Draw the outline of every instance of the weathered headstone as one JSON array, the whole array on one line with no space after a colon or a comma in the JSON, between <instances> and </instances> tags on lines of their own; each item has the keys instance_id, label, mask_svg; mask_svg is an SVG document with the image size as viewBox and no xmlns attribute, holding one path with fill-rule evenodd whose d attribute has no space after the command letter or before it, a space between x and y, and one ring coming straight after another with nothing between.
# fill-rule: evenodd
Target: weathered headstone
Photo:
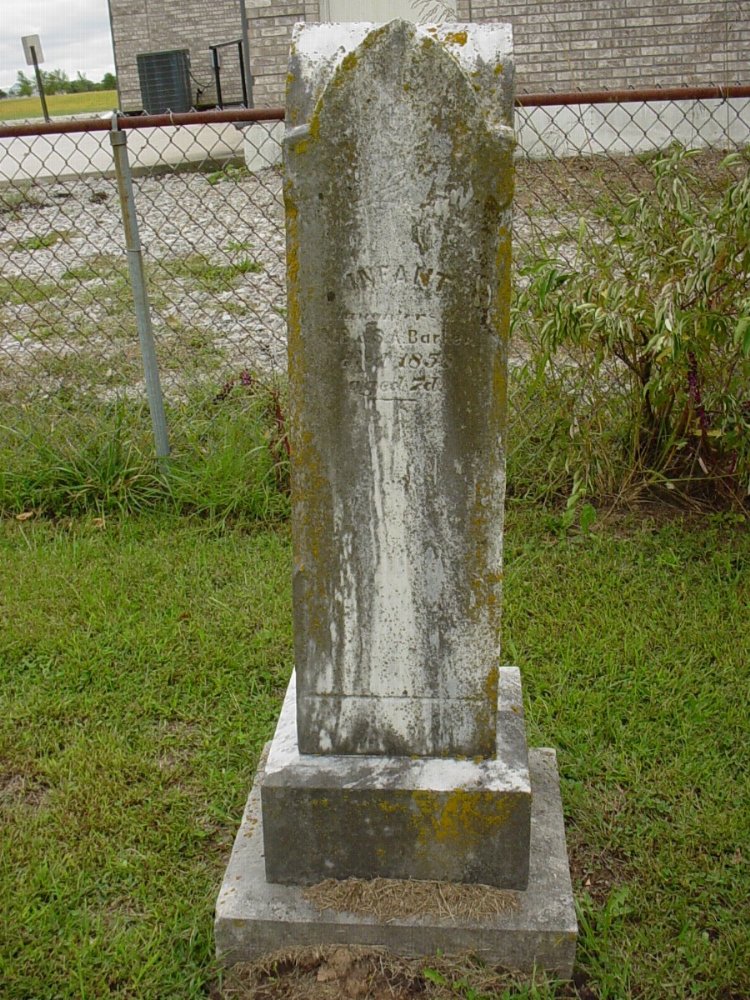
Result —
<instances>
[{"instance_id":1,"label":"weathered headstone","mask_svg":"<svg viewBox=\"0 0 750 1000\"><path fill-rule=\"evenodd\" d=\"M294 586L299 746L303 753L494 757L495 753L505 436L506 354L512 179L512 105L507 31L495 29L497 79L489 116L471 75L478 52L464 31L447 44L469 61L468 73L440 39L401 20L374 30L336 69L318 103L314 98L327 73L325 58L307 72L300 53L289 95L289 120L302 122L288 133L286 158L294 479Z\"/></svg>"},{"instance_id":2,"label":"weathered headstone","mask_svg":"<svg viewBox=\"0 0 750 1000\"><path fill-rule=\"evenodd\" d=\"M257 950L263 896L278 917L279 892L300 893L299 886L356 876L480 883L518 891L526 900L526 960L566 973L575 939L554 760L534 763L549 815L544 835L532 844L532 793L518 670L499 666L512 178L513 71L510 29L504 25L459 24L423 27L396 20L380 27L367 24L299 26L290 65L285 149L293 481L295 672L260 780L265 887L255 886L254 944L250 951L238 941L229 872L216 915L219 949L241 957ZM324 933L308 912L287 917L301 943ZM543 851L563 893L544 901L544 918L535 910L544 894ZM423 948L461 946L455 936L429 927ZM489 957L524 964L508 943ZM344 918L351 941L375 939ZM501 927L472 928L492 941ZM257 792L245 819L250 824L257 810ZM229 871L245 863L239 846Z\"/></svg>"}]
</instances>

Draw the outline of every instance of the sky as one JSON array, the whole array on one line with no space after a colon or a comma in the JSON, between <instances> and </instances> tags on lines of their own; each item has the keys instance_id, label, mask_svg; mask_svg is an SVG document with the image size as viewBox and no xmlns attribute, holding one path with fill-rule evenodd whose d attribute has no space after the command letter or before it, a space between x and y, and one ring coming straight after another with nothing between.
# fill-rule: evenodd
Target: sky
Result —
<instances>
[{"instance_id":1,"label":"sky","mask_svg":"<svg viewBox=\"0 0 750 1000\"><path fill-rule=\"evenodd\" d=\"M7 90L16 80L18 71L22 70L29 76L33 76L33 67L27 67L20 39L25 35L39 34L44 57L43 68L49 70L61 68L73 79L79 70L97 83L107 71L115 72L110 31L107 0L0 0L0 89Z\"/></svg>"}]
</instances>

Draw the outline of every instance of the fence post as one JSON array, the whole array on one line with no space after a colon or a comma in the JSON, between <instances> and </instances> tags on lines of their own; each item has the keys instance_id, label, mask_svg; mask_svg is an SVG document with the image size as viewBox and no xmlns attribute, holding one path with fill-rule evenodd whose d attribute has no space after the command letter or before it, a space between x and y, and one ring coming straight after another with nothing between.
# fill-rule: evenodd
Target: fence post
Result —
<instances>
[{"instance_id":1,"label":"fence post","mask_svg":"<svg viewBox=\"0 0 750 1000\"><path fill-rule=\"evenodd\" d=\"M126 134L120 130L115 116L110 134L122 215L126 238L129 273L133 295L138 333L144 370L146 390L154 433L156 457L162 469L170 451L164 403L161 389L145 275L127 147Z\"/></svg>"}]
</instances>

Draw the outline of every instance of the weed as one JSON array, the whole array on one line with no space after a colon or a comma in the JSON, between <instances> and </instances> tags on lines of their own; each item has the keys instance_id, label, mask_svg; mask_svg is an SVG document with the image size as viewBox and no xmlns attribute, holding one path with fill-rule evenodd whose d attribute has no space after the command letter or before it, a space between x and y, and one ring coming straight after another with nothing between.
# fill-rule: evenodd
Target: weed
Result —
<instances>
[{"instance_id":1,"label":"weed","mask_svg":"<svg viewBox=\"0 0 750 1000\"><path fill-rule=\"evenodd\" d=\"M0 277L0 305L29 305L46 302L60 296L61 290L57 285L35 280L18 275L7 277Z\"/></svg>"},{"instance_id":2,"label":"weed","mask_svg":"<svg viewBox=\"0 0 750 1000\"><path fill-rule=\"evenodd\" d=\"M248 240L244 241L230 241L225 248L230 252L245 252L253 249L254 244L251 241Z\"/></svg>"},{"instance_id":3,"label":"weed","mask_svg":"<svg viewBox=\"0 0 750 1000\"><path fill-rule=\"evenodd\" d=\"M49 248L61 241L66 241L70 235L70 231L57 231L53 230L46 234L38 236L35 235L24 240L17 241L11 248L13 252L28 251L32 251Z\"/></svg>"},{"instance_id":4,"label":"weed","mask_svg":"<svg viewBox=\"0 0 750 1000\"><path fill-rule=\"evenodd\" d=\"M15 214L25 207L38 207L47 203L43 189L31 182L23 181L10 184L0 184L0 214Z\"/></svg>"},{"instance_id":5,"label":"weed","mask_svg":"<svg viewBox=\"0 0 750 1000\"><path fill-rule=\"evenodd\" d=\"M439 23L443 21L455 19L455 9L448 3L443 0L416 0L415 5L419 13L420 20L432 23Z\"/></svg>"},{"instance_id":6,"label":"weed","mask_svg":"<svg viewBox=\"0 0 750 1000\"><path fill-rule=\"evenodd\" d=\"M263 266L260 262L247 258L227 264L217 264L200 254L193 254L186 257L164 263L164 271L173 278L193 280L205 290L214 292L227 291L233 287L237 278L245 274L255 274L263 272Z\"/></svg>"},{"instance_id":7,"label":"weed","mask_svg":"<svg viewBox=\"0 0 750 1000\"><path fill-rule=\"evenodd\" d=\"M249 176L249 172L244 164L236 163L228 163L220 169L207 174L206 179L209 184L215 185L225 181L231 180L236 182Z\"/></svg>"},{"instance_id":8,"label":"weed","mask_svg":"<svg viewBox=\"0 0 750 1000\"><path fill-rule=\"evenodd\" d=\"M85 258L84 262L68 269L62 275L63 281L75 281L83 283L99 280L109 280L114 278L123 283L128 281L127 265L120 258L105 254L98 254Z\"/></svg>"},{"instance_id":9,"label":"weed","mask_svg":"<svg viewBox=\"0 0 750 1000\"><path fill-rule=\"evenodd\" d=\"M0 514L30 511L55 517L84 514L134 513L157 509L197 514L215 521L275 521L288 516L288 458L284 442L280 397L258 386L256 392L234 393L218 403L214 390L195 391L187 400L167 408L174 452L165 475L160 474L155 463L148 415L144 406L126 401L90 405L84 417L78 406L79 398L72 383L67 392L64 385L46 405L54 408L54 435L40 432L39 413L16 409L0 422Z\"/></svg>"}]
</instances>

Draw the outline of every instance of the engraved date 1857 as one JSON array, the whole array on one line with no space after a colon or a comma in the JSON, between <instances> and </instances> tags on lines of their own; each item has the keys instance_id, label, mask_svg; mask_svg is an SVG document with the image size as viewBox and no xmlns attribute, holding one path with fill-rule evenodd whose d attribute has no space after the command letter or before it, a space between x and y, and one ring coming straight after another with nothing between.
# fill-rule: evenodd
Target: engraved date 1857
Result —
<instances>
[{"instance_id":1,"label":"engraved date 1857","mask_svg":"<svg viewBox=\"0 0 750 1000\"><path fill-rule=\"evenodd\" d=\"M399 369L406 369L405 374L410 373L411 377L409 388L409 392L430 392L435 390L440 382L439 369L441 360L440 341L440 334L432 332L427 333L409 329L407 333L408 344L419 347L419 350L407 351L400 355L397 365Z\"/></svg>"}]
</instances>

